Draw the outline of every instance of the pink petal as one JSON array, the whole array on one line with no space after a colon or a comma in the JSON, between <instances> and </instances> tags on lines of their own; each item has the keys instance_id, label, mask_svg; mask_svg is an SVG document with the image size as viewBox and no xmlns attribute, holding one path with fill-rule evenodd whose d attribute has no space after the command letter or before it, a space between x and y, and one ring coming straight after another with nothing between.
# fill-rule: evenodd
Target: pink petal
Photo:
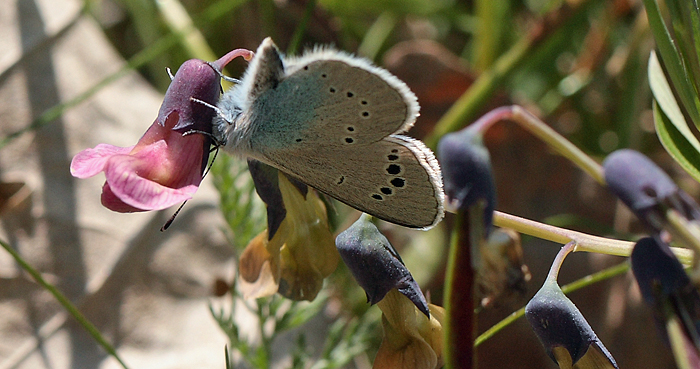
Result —
<instances>
[{"instance_id":1,"label":"pink petal","mask_svg":"<svg viewBox=\"0 0 700 369\"><path fill-rule=\"evenodd\" d=\"M141 212L146 210L136 208L125 203L113 193L108 183L105 182L103 186L101 198L101 202L103 206L113 211L122 213Z\"/></svg>"},{"instance_id":2,"label":"pink petal","mask_svg":"<svg viewBox=\"0 0 700 369\"><path fill-rule=\"evenodd\" d=\"M125 155L110 158L105 167L105 175L110 188L114 195L120 199L126 204L142 210L159 210L167 208L176 204L191 199L198 187L198 183L184 186L179 188L173 188L167 187L146 178L141 177L138 173L138 168L144 165L143 161L137 157Z\"/></svg>"},{"instance_id":3,"label":"pink petal","mask_svg":"<svg viewBox=\"0 0 700 369\"><path fill-rule=\"evenodd\" d=\"M132 150L134 146L124 148L106 144L98 144L94 149L87 149L80 152L72 159L70 171L73 176L79 178L86 178L91 177L103 171L105 164L109 158L115 155L127 154Z\"/></svg>"}]
</instances>

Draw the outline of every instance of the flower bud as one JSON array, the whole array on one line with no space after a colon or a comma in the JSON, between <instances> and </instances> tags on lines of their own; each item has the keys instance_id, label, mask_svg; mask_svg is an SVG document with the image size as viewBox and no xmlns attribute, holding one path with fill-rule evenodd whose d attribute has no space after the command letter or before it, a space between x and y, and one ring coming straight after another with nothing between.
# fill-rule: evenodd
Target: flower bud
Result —
<instances>
[{"instance_id":1,"label":"flower bud","mask_svg":"<svg viewBox=\"0 0 700 369\"><path fill-rule=\"evenodd\" d=\"M437 155L443 173L445 193L451 205L458 209L463 210L474 204L480 199L485 199L487 203L484 212L484 223L488 234L492 221L492 215L495 207L496 197L493 176L491 171L490 156L488 151L483 144L481 133L470 126L458 132L446 134L440 141L437 148Z\"/></svg>"},{"instance_id":2,"label":"flower bud","mask_svg":"<svg viewBox=\"0 0 700 369\"><path fill-rule=\"evenodd\" d=\"M343 260L350 270L360 286L365 290L368 302L374 304L382 300L389 291L395 288L413 302L422 313L429 317L429 311L427 302L417 283L403 263L399 255L387 239L370 220L370 216L363 214L352 226L337 236L336 241L336 246Z\"/></svg>"}]
</instances>

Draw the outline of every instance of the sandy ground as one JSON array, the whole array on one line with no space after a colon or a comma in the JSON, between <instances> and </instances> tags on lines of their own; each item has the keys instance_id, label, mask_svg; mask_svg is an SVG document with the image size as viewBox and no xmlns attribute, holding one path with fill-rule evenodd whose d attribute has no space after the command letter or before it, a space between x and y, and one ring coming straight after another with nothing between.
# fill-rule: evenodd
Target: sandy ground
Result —
<instances>
[{"instance_id":1,"label":"sandy ground","mask_svg":"<svg viewBox=\"0 0 700 369\"><path fill-rule=\"evenodd\" d=\"M0 150L0 182L23 187L0 211L0 238L16 249L51 282L58 286L115 345L125 361L133 368L199 368L224 366L223 348L227 340L210 315L208 307L215 278L232 276L232 253L221 230L223 222L216 206L218 196L207 179L167 233L158 230L173 211L132 214L118 214L103 208L99 202L104 175L82 180L73 178L68 171L71 159L77 152L102 142L122 146L133 145L156 117L163 96L132 71L37 131L25 133ZM125 62L110 45L94 20L79 14L81 1L69 0L9 0L0 3L0 137L27 126L45 110L80 94L123 66ZM0 368L113 368L120 367L64 311L53 298L20 269L6 252L0 250Z\"/></svg>"}]
</instances>

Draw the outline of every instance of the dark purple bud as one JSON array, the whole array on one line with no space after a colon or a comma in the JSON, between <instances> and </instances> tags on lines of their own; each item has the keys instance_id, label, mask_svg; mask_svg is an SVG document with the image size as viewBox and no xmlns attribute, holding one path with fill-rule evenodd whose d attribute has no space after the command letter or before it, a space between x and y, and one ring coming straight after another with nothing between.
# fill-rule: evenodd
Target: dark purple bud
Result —
<instances>
[{"instance_id":1,"label":"dark purple bud","mask_svg":"<svg viewBox=\"0 0 700 369\"><path fill-rule=\"evenodd\" d=\"M175 112L179 115L180 120L172 129L184 132L194 130L211 133L212 127L211 121L215 113L212 108L192 99L197 99L212 105L216 105L220 92L220 75L207 62L192 58L181 65L168 88L158 114L157 121L160 125L164 125L169 115Z\"/></svg>"},{"instance_id":2,"label":"dark purple bud","mask_svg":"<svg viewBox=\"0 0 700 369\"><path fill-rule=\"evenodd\" d=\"M382 300L389 291L394 288L411 300L419 310L429 317L430 316L427 302L417 283L403 263L399 255L387 239L370 220L369 215L363 214L352 226L337 236L336 241L336 246L343 260L359 284L365 290L369 304L374 304Z\"/></svg>"},{"instance_id":3,"label":"dark purple bud","mask_svg":"<svg viewBox=\"0 0 700 369\"><path fill-rule=\"evenodd\" d=\"M279 173L277 169L262 163L262 162L252 159L248 159L248 167L257 193L261 200L266 204L268 228L268 240L271 240L286 216L286 209L283 200L282 194L279 187L278 177Z\"/></svg>"},{"instance_id":4,"label":"dark purple bud","mask_svg":"<svg viewBox=\"0 0 700 369\"><path fill-rule=\"evenodd\" d=\"M686 334L697 347L700 335L700 295L669 246L656 238L648 237L639 240L636 244L631 255L631 264L633 273L646 303L653 309L656 321L666 342L669 343L664 323L669 317L669 312L679 317L683 323Z\"/></svg>"},{"instance_id":5,"label":"dark purple bud","mask_svg":"<svg viewBox=\"0 0 700 369\"><path fill-rule=\"evenodd\" d=\"M257 192L262 201L266 204L267 211L268 231L268 239L271 240L277 231L282 222L285 218L287 213L280 188L278 179L279 171L275 168L253 159L248 159L248 166ZM290 182L299 190L302 196L306 197L309 188L304 184L293 178L289 178Z\"/></svg>"},{"instance_id":6,"label":"dark purple bud","mask_svg":"<svg viewBox=\"0 0 700 369\"><path fill-rule=\"evenodd\" d=\"M657 232L662 229L665 216L665 208L672 208L678 211L690 220L700 219L700 209L695 201L688 195L679 189L669 176L654 163L644 155L634 150L624 149L610 153L603 163L605 179L611 191L621 199L640 219Z\"/></svg>"},{"instance_id":7,"label":"dark purple bud","mask_svg":"<svg viewBox=\"0 0 700 369\"><path fill-rule=\"evenodd\" d=\"M649 304L653 305L655 300L661 297L666 298L675 293L687 287L692 287L689 277L684 270L682 265L672 252L670 248L667 244L659 242L656 238L646 237L641 239L636 243L631 255L631 260L632 270L645 300Z\"/></svg>"},{"instance_id":8,"label":"dark purple bud","mask_svg":"<svg viewBox=\"0 0 700 369\"><path fill-rule=\"evenodd\" d=\"M525 315L528 321L541 342L550 358L558 363L554 350L562 346L568 353L574 365L593 347L606 358L612 368L617 368L617 364L611 354L609 353L578 309L564 294L555 280L548 280L526 306Z\"/></svg>"},{"instance_id":9,"label":"dark purple bud","mask_svg":"<svg viewBox=\"0 0 700 369\"><path fill-rule=\"evenodd\" d=\"M228 53L216 61L210 63L197 59L189 59L180 66L167 90L156 121L162 126L170 114L177 112L180 118L178 123L172 128L183 132L194 130L212 133L212 119L215 113L214 109L201 103L202 102L215 106L218 101L221 89L220 81L222 70L230 61L239 56L243 57L247 60L251 59L253 54L250 50L237 49Z\"/></svg>"},{"instance_id":10,"label":"dark purple bud","mask_svg":"<svg viewBox=\"0 0 700 369\"><path fill-rule=\"evenodd\" d=\"M488 151L483 144L481 133L470 126L458 132L444 135L438 144L437 155L443 174L445 192L450 203L458 209L463 210L473 205L480 199L486 200L486 206L484 210L484 223L488 233L491 227L493 211L495 207L496 197L493 176L491 171L490 156Z\"/></svg>"}]
</instances>

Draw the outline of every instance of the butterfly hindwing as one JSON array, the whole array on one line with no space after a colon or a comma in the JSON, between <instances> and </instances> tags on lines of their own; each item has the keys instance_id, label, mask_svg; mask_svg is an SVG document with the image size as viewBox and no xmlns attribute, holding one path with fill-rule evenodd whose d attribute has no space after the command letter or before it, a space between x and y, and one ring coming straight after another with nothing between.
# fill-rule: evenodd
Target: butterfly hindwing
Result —
<instances>
[{"instance_id":1,"label":"butterfly hindwing","mask_svg":"<svg viewBox=\"0 0 700 369\"><path fill-rule=\"evenodd\" d=\"M324 145L306 148L293 153L274 151L266 152L265 159L272 165L298 178L309 185L359 210L394 223L413 228L427 228L437 223L443 216L443 194L439 168L433 154L419 141L403 136L393 135L375 143L352 147L346 146Z\"/></svg>"}]
</instances>

